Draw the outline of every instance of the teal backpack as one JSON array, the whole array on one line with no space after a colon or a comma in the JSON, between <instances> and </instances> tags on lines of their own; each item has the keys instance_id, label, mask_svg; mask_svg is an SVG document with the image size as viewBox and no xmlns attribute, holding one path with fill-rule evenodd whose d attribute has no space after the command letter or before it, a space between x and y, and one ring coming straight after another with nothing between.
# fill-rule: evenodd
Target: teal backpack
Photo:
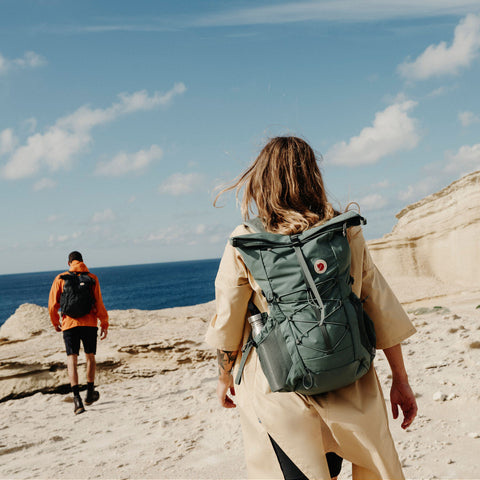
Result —
<instances>
[{"instance_id":1,"label":"teal backpack","mask_svg":"<svg viewBox=\"0 0 480 480\"><path fill-rule=\"evenodd\" d=\"M339 215L319 226L294 235L275 234L266 232L258 218L245 223L258 233L231 237L230 242L240 253L247 267L259 285L269 305L269 313L261 313L264 326L256 336L251 336L244 348L236 383L240 384L243 368L251 348L256 348L262 368L273 392L292 391L307 395L321 394L349 385L368 372L376 350L376 341L373 323L364 310L361 302L351 289L353 279L350 275L351 254L346 232L349 227L367 223L357 212L350 211Z\"/></svg>"}]
</instances>

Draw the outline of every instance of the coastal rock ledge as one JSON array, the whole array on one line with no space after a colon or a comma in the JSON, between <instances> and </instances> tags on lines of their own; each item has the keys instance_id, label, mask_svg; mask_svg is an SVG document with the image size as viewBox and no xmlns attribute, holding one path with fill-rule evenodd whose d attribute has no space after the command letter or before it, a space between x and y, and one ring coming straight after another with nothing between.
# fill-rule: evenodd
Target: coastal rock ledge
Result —
<instances>
[{"instance_id":1,"label":"coastal rock ledge","mask_svg":"<svg viewBox=\"0 0 480 480\"><path fill-rule=\"evenodd\" d=\"M375 262L393 287L401 283L406 284L410 283L410 291L401 295L401 300L405 302L427 298L480 289L480 276L478 270L480 263L480 170L461 178L440 191L406 207L397 214L398 222L390 233L377 240L369 241L368 245Z\"/></svg>"},{"instance_id":2,"label":"coastal rock ledge","mask_svg":"<svg viewBox=\"0 0 480 480\"><path fill-rule=\"evenodd\" d=\"M203 341L207 324L214 312L214 301L205 304L152 311L134 310L109 310L111 326L106 341L98 341L97 360L97 383L104 384L136 378L153 377L176 371L180 368L194 370L214 358L215 354ZM31 304L22 304L0 329L0 402L39 393L66 393L70 391L66 369L66 359L62 335L56 332L51 324L47 308ZM79 368L80 382L84 383L84 356L81 350L79 357Z\"/></svg>"}]
</instances>

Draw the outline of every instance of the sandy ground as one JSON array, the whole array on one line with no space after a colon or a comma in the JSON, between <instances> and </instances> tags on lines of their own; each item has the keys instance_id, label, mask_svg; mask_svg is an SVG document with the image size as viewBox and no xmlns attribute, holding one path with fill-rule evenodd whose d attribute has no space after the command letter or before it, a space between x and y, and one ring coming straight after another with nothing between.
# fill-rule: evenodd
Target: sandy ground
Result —
<instances>
[{"instance_id":1,"label":"sandy ground","mask_svg":"<svg viewBox=\"0 0 480 480\"><path fill-rule=\"evenodd\" d=\"M88 478L117 479L146 478L171 479L244 479L246 474L238 411L221 409L216 403L215 394L216 367L213 354L203 342L203 334L214 304L148 312L135 310L112 313L112 326L108 339L99 345L98 359L100 400L75 417L70 393L41 393L66 380L66 372L62 367L61 338L50 329L46 312L39 307L25 306L0 333L0 392L4 398L15 384L39 393L22 398L8 400L0 403L0 478L16 479L39 478L73 479ZM407 479L479 479L480 419L480 295L478 291L404 304L419 332L404 343L404 355L412 386L418 398L419 415L410 429L403 431L398 420L390 423ZM376 367L387 398L390 383L388 365L382 352L378 353ZM15 323L25 322L30 317L30 326L14 340ZM346 462L340 478L350 478L351 466ZM35 369L27 368L36 357ZM80 365L81 381L85 376Z\"/></svg>"}]
</instances>

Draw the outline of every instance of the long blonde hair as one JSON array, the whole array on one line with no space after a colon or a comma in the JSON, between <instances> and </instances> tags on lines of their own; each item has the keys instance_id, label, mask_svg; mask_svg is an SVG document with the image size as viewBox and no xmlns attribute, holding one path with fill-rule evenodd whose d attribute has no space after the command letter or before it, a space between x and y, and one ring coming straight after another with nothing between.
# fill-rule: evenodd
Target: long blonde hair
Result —
<instances>
[{"instance_id":1,"label":"long blonde hair","mask_svg":"<svg viewBox=\"0 0 480 480\"><path fill-rule=\"evenodd\" d=\"M298 233L333 217L336 213L327 198L322 178L313 149L302 139L292 136L273 138L267 143L251 166L231 185L221 191L213 202L215 206L220 195L231 190L236 190L236 199L244 188L241 206L243 220L250 218L250 213L254 213L255 205L267 231L275 233L290 234Z\"/></svg>"}]
</instances>

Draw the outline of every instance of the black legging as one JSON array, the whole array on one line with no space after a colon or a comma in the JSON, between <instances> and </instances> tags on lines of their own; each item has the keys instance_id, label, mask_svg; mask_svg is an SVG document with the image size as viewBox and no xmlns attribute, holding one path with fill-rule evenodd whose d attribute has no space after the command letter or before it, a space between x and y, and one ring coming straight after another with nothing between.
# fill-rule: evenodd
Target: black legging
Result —
<instances>
[{"instance_id":1,"label":"black legging","mask_svg":"<svg viewBox=\"0 0 480 480\"><path fill-rule=\"evenodd\" d=\"M273 439L269 436L271 442L278 460L285 480L309 480L292 461ZM334 453L329 451L326 455L330 476L335 477L340 473L343 459Z\"/></svg>"}]
</instances>

